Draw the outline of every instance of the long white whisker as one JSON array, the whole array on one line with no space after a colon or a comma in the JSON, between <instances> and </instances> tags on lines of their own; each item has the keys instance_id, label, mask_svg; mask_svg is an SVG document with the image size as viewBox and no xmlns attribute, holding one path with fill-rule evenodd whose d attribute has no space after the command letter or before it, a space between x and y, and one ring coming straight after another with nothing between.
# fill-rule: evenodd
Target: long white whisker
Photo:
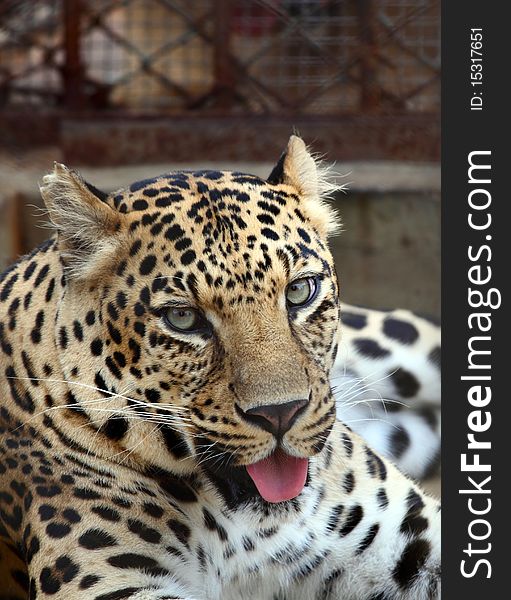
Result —
<instances>
[{"instance_id":1,"label":"long white whisker","mask_svg":"<svg viewBox=\"0 0 511 600\"><path fill-rule=\"evenodd\" d=\"M96 391L113 397L117 397L137 403L149 406L156 406L160 408L167 408L178 411L187 411L187 407L181 407L168 403L159 403L151 404L122 394L117 392L112 392L108 390L80 382L74 382L66 380L47 378L19 377L6 377L9 379L13 379L33 381L38 381L74 385Z\"/></svg>"},{"instance_id":2,"label":"long white whisker","mask_svg":"<svg viewBox=\"0 0 511 600\"><path fill-rule=\"evenodd\" d=\"M366 421L375 422L380 422L384 424L388 425L396 429L399 429L399 426L389 421L379 418L371 418L367 417L369 418L352 419L344 421L345 420L341 421L348 425L350 425L354 423L361 422L368 422Z\"/></svg>"}]
</instances>

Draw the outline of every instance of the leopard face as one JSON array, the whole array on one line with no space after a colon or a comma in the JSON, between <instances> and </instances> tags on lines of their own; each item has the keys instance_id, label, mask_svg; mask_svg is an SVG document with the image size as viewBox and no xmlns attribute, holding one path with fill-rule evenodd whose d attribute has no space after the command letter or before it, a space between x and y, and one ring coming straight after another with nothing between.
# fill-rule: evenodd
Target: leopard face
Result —
<instances>
[{"instance_id":1,"label":"leopard face","mask_svg":"<svg viewBox=\"0 0 511 600\"><path fill-rule=\"evenodd\" d=\"M198 465L223 477L238 477L250 485L245 468L277 453L304 460L321 451L335 418L335 405L327 378L337 349L339 314L337 278L326 238L334 226L334 216L321 200L321 182L319 170L300 139L293 136L283 157L267 181L235 172L176 172L136 183L112 194L104 194L60 164L45 180L42 191L58 233L58 250L63 271L61 295L54 325L63 380L54 379L54 387L69 382L65 415L68 435L84 446L92 444L95 450L135 465L155 467L181 474L194 472Z\"/></svg>"}]
</instances>

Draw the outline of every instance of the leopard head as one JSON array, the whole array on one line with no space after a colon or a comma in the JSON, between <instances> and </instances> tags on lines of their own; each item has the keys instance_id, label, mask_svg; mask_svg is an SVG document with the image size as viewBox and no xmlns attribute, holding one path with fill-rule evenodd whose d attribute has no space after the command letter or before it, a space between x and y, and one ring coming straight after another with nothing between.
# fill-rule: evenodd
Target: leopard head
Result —
<instances>
[{"instance_id":1,"label":"leopard head","mask_svg":"<svg viewBox=\"0 0 511 600\"><path fill-rule=\"evenodd\" d=\"M73 433L81 444L93 444L95 450L111 460L121 459L138 468L154 467L182 475L202 470L219 478L234 479L272 503L289 499L300 493L306 478L308 459L322 450L335 418L335 406L328 379L337 348L339 315L338 286L327 237L336 230L336 215L324 200L328 186L323 172L300 138L292 136L282 157L267 180L236 172L180 171L141 181L113 193L103 193L61 164L46 176L41 190L57 233L63 283L55 324L56 344L66 331L66 344L58 354L64 381L68 382L67 400L72 395Z\"/></svg>"}]
</instances>

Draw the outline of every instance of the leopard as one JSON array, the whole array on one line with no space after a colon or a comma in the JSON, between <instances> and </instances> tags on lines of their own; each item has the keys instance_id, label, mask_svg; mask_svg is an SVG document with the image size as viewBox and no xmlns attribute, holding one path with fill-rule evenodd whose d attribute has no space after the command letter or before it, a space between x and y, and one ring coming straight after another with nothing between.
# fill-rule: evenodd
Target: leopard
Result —
<instances>
[{"instance_id":1,"label":"leopard","mask_svg":"<svg viewBox=\"0 0 511 600\"><path fill-rule=\"evenodd\" d=\"M75 600L424 600L440 597L440 503L338 417L332 372L343 336L339 281L328 242L340 222L328 196L333 187L327 171L298 135L293 135L267 179L235 171L175 171L137 182L113 192L103 192L64 165L56 163L40 187L55 234L3 273L0 291L0 599Z\"/></svg>"}]
</instances>

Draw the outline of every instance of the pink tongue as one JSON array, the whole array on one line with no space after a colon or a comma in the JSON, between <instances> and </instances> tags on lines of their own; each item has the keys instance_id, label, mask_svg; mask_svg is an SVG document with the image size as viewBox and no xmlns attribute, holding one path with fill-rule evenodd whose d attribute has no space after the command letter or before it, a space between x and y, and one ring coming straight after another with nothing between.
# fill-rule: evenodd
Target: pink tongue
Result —
<instances>
[{"instance_id":1,"label":"pink tongue","mask_svg":"<svg viewBox=\"0 0 511 600\"><path fill-rule=\"evenodd\" d=\"M290 500L300 494L305 484L308 467L308 459L292 457L279 449L268 457L256 463L246 466L247 471L257 488L260 494L266 501L274 503Z\"/></svg>"}]
</instances>

